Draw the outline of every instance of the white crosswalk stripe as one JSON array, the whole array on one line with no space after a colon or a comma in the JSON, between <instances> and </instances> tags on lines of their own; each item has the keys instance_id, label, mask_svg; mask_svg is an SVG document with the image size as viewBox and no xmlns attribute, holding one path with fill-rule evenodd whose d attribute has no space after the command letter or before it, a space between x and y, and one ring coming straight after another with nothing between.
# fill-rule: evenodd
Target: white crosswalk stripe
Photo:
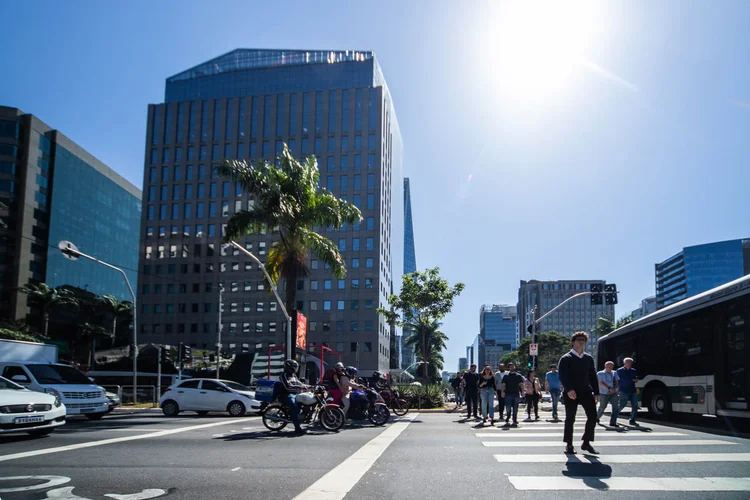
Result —
<instances>
[{"instance_id":1,"label":"white crosswalk stripe","mask_svg":"<svg viewBox=\"0 0 750 500\"><path fill-rule=\"evenodd\" d=\"M607 454L603 456L586 454L571 455L557 454L513 454L493 455L499 463L584 463L593 464L608 463L627 464L662 463L690 463L713 462L750 462L750 453L721 453L665 454L650 455L640 454L614 455Z\"/></svg>"},{"instance_id":2,"label":"white crosswalk stripe","mask_svg":"<svg viewBox=\"0 0 750 500\"><path fill-rule=\"evenodd\" d=\"M691 492L714 491L750 491L750 478L716 477L694 478L615 477L580 477L558 476L508 476L509 481L517 490L596 490L619 491L680 491Z\"/></svg>"},{"instance_id":3,"label":"white crosswalk stripe","mask_svg":"<svg viewBox=\"0 0 750 500\"><path fill-rule=\"evenodd\" d=\"M596 447L626 446L698 446L721 445L735 445L736 443L730 441L706 439L686 440L641 440L636 439L627 441L620 440L612 441L595 441ZM561 438L560 440L546 441L482 441L482 444L487 447L503 447L507 448L522 447L563 447Z\"/></svg>"},{"instance_id":4,"label":"white crosswalk stripe","mask_svg":"<svg viewBox=\"0 0 750 500\"><path fill-rule=\"evenodd\" d=\"M482 432L476 434L477 437L486 438L504 438L533 437L552 438L561 436L561 432L527 432L519 436L514 433L508 432ZM688 434L677 432L652 432L645 434L644 432L644 436L655 437L666 437L685 436ZM632 434L624 432L620 433L612 432L606 435L607 438L625 438L632 439Z\"/></svg>"}]
</instances>

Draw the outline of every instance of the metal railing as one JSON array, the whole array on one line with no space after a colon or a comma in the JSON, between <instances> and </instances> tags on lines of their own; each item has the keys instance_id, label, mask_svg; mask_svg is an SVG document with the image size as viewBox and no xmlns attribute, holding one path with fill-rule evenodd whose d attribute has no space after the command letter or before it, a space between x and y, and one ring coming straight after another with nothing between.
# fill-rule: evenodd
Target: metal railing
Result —
<instances>
[{"instance_id":1,"label":"metal railing","mask_svg":"<svg viewBox=\"0 0 750 500\"><path fill-rule=\"evenodd\" d=\"M147 386L137 385L137 392L134 399L133 390L134 385L123 385L120 390L120 398L123 404L144 403L151 403L153 407L157 407L158 399L156 386Z\"/></svg>"}]
</instances>

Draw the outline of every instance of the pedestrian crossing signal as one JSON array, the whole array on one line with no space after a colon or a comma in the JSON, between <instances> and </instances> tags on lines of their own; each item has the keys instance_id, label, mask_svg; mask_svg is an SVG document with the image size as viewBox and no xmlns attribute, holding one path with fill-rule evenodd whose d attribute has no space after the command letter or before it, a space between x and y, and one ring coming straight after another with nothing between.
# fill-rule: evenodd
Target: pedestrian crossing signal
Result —
<instances>
[{"instance_id":1,"label":"pedestrian crossing signal","mask_svg":"<svg viewBox=\"0 0 750 500\"><path fill-rule=\"evenodd\" d=\"M603 301L602 293L603 289L603 285L598 283L596 284L591 284L591 305L602 305Z\"/></svg>"},{"instance_id":2,"label":"pedestrian crossing signal","mask_svg":"<svg viewBox=\"0 0 750 500\"><path fill-rule=\"evenodd\" d=\"M531 369L533 367L534 357L535 356L529 355L527 361L527 368Z\"/></svg>"},{"instance_id":3,"label":"pedestrian crossing signal","mask_svg":"<svg viewBox=\"0 0 750 500\"><path fill-rule=\"evenodd\" d=\"M614 305L618 303L616 284L607 284L604 288L605 296L605 303L608 305Z\"/></svg>"}]
</instances>

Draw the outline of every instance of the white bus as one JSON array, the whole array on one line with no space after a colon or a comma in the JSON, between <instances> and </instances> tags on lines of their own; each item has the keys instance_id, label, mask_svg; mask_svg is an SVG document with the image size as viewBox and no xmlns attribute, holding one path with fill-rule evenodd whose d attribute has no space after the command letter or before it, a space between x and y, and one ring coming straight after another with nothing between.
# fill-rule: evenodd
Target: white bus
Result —
<instances>
[{"instance_id":1,"label":"white bus","mask_svg":"<svg viewBox=\"0 0 750 500\"><path fill-rule=\"evenodd\" d=\"M750 336L750 275L666 307L622 327L598 340L598 369L603 369L604 363L611 359L619 368L627 356L633 358L639 379L637 387L641 404L653 418L666 419L672 413L685 413L750 418L750 361L748 341Z\"/></svg>"}]
</instances>

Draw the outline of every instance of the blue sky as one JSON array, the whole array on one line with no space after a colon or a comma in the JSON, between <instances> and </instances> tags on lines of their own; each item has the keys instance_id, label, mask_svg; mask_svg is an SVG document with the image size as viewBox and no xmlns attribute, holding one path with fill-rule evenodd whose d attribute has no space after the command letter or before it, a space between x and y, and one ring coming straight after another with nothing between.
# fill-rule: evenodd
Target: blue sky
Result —
<instances>
[{"instance_id":1,"label":"blue sky","mask_svg":"<svg viewBox=\"0 0 750 500\"><path fill-rule=\"evenodd\" d=\"M418 268L440 266L444 277L468 285L443 325L450 338L445 367L452 370L477 332L479 307L484 303L516 303L519 279L602 279L619 284L621 316L654 292L653 265L688 245L750 236L750 2L603 2L565 5L565 11L556 12L491 1L400 1L350 2L19 2L3 5L4 18L13 20L0 31L4 74L0 82L0 104L22 108L62 131L135 184L141 187L147 103L163 102L164 78L237 47L375 50L393 95L405 147L405 170L411 181Z\"/></svg>"}]
</instances>

